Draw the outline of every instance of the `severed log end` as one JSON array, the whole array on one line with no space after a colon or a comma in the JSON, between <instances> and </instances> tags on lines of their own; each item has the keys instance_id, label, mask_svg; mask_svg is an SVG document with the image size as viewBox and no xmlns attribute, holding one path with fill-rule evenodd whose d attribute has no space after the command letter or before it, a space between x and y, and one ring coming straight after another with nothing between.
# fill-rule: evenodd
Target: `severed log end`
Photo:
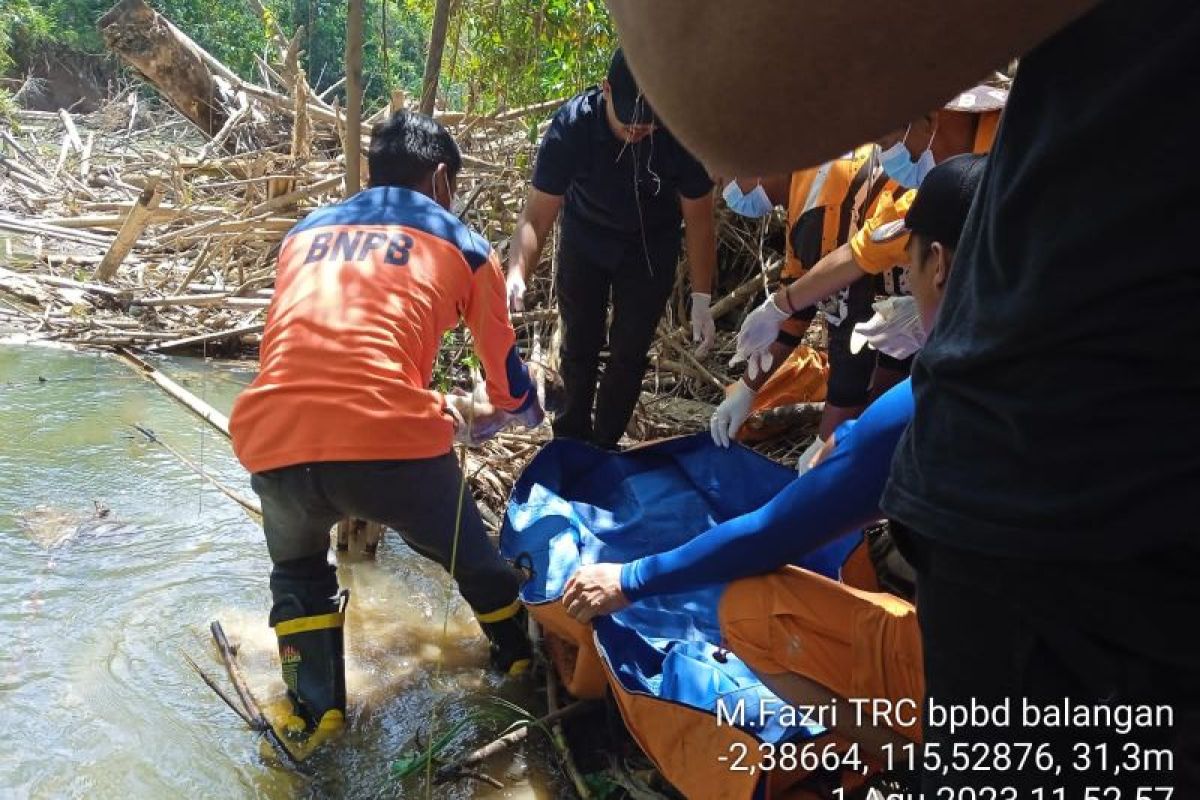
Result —
<instances>
[{"instance_id":1,"label":"severed log end","mask_svg":"<svg viewBox=\"0 0 1200 800\"><path fill-rule=\"evenodd\" d=\"M117 4L99 19L98 28L107 46L137 71L163 95L166 100L211 137L221 129L229 115L219 100L220 88L196 45L184 36L164 17L148 6L144 0L120 0Z\"/></svg>"}]
</instances>

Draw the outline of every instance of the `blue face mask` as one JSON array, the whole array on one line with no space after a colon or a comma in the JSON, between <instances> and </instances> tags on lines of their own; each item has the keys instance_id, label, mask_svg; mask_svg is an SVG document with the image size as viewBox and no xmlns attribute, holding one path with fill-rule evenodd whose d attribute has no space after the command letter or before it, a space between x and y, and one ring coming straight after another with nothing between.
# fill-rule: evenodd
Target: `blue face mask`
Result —
<instances>
[{"instance_id":1,"label":"blue face mask","mask_svg":"<svg viewBox=\"0 0 1200 800\"><path fill-rule=\"evenodd\" d=\"M911 125L901 140L880 154L880 162L883 169L888 176L904 187L914 189L919 187L924 178L936 164L931 148L933 138L931 134L930 143L916 161L912 161L905 144Z\"/></svg>"},{"instance_id":2,"label":"blue face mask","mask_svg":"<svg viewBox=\"0 0 1200 800\"><path fill-rule=\"evenodd\" d=\"M730 209L739 215L752 218L759 218L769 215L774 207L762 186L758 185L748 194L743 193L735 180L730 180L723 192L723 198Z\"/></svg>"}]
</instances>

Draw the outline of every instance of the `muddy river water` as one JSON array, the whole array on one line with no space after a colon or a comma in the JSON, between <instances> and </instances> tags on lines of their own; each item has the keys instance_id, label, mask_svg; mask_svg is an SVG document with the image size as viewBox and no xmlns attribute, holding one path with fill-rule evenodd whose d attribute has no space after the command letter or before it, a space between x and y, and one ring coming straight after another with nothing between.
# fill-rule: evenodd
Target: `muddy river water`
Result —
<instances>
[{"instance_id":1,"label":"muddy river water","mask_svg":"<svg viewBox=\"0 0 1200 800\"><path fill-rule=\"evenodd\" d=\"M241 508L132 426L145 426L231 487L252 497L248 479L222 436L120 362L108 357L39 347L0 344L0 539L5 561L0 573L0 796L45 798L430 797L552 798L561 794L546 746L532 740L516 757L489 762L488 772L504 781L504 791L469 782L429 789L421 776L396 780L390 766L460 720L470 719L450 747L460 752L481 745L504 724L494 716L497 695L538 712L540 700L529 686L502 682L485 670L486 646L464 603L449 591L441 570L410 551L393 533L387 534L375 561L345 556L339 565L340 583L351 590L347 635L350 729L339 745L315 759L312 779L301 779L260 757L258 741L186 664L185 654L228 687L207 626L218 618L236 643L252 689L262 700L281 696L273 634L266 624L269 562L259 527ZM195 394L227 414L239 389L252 377L252 365L169 359L155 362Z\"/></svg>"}]
</instances>

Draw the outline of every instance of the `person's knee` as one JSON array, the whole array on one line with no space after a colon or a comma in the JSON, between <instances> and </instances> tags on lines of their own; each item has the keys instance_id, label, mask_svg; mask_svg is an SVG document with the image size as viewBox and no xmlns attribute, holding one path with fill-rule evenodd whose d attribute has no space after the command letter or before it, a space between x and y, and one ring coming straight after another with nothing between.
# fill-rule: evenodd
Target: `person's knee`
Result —
<instances>
[{"instance_id":1,"label":"person's knee","mask_svg":"<svg viewBox=\"0 0 1200 800\"><path fill-rule=\"evenodd\" d=\"M758 673L784 673L787 669L779 662L771 648L771 614L765 604L767 595L763 590L761 581L754 577L731 582L722 594L718 608L719 623L723 642L744 662Z\"/></svg>"},{"instance_id":2,"label":"person's knee","mask_svg":"<svg viewBox=\"0 0 1200 800\"><path fill-rule=\"evenodd\" d=\"M276 562L273 566L270 578L270 586L273 598L277 601L289 595L296 597L307 613L322 613L334 605L334 598L338 591L336 568L328 562L327 552L323 551L299 558Z\"/></svg>"},{"instance_id":3,"label":"person's knee","mask_svg":"<svg viewBox=\"0 0 1200 800\"><path fill-rule=\"evenodd\" d=\"M649 365L650 361L645 351L617 349L610 350L610 355L606 365L606 372L631 376L635 376L639 379L643 376Z\"/></svg>"},{"instance_id":4,"label":"person's knee","mask_svg":"<svg viewBox=\"0 0 1200 800\"><path fill-rule=\"evenodd\" d=\"M520 577L517 571L506 564L497 554L494 559L488 558L482 568L475 568L468 571L456 570L455 579L461 593L476 615L491 620L500 620L516 612L519 606L517 601L520 585Z\"/></svg>"}]
</instances>

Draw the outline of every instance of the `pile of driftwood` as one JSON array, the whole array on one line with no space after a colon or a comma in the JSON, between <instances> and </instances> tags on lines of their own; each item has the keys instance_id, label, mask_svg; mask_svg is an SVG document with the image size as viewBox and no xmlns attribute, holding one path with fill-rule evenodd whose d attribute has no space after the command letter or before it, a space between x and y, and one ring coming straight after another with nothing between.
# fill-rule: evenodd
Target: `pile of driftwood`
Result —
<instances>
[{"instance_id":1,"label":"pile of driftwood","mask_svg":"<svg viewBox=\"0 0 1200 800\"><path fill-rule=\"evenodd\" d=\"M285 233L314 207L344 197L346 115L308 85L293 42L281 41L276 64L259 58L260 84L237 77L140 0L124 0L99 22L110 47L142 74L171 106L155 111L132 89L84 120L63 109L56 114L21 111L0 133L0 290L34 307L8 308L0 314L49 338L92 345L135 345L150 350L205 350L223 344L227 350L254 343L270 300L276 250ZM474 215L495 238L515 221L522 175L511 165L529 156L527 117L547 111L544 105L485 117L443 113L468 154L461 184ZM390 110L385 106L364 120L363 130ZM398 92L390 107L404 107L405 99Z\"/></svg>"},{"instance_id":2,"label":"pile of driftwood","mask_svg":"<svg viewBox=\"0 0 1200 800\"><path fill-rule=\"evenodd\" d=\"M260 59L254 82L233 73L141 0L123 0L99 22L108 45L156 91L131 85L94 114L23 112L0 122L0 327L77 345L210 355L253 355L271 298L276 256L285 233L315 207L342 199L346 190L347 120L335 97L312 89L300 64L301 30L291 40L275 30L273 53ZM769 245L769 226L720 214L721 270L713 312L721 331L713 351L697 359L685 324L687 288L682 277L651 353L652 365L630 434L642 440L702 429L733 378L727 367L737 323L778 272L781 258ZM561 99L486 115L439 111L435 114L456 136L466 161L458 184L469 222L502 249L520 210L540 131ZM512 316L526 353L553 374L560 333L554 301L551 246L532 285L526 312ZM476 454L483 465L472 476L477 495L495 512L502 508L511 480L544 439L545 434L503 434ZM460 335L442 356L439 373L447 383L464 384L469 373L462 361L470 342ZM372 123L411 103L398 91L387 105L364 114L360 145L365 145ZM771 454L785 458L805 444L802 434ZM797 417L803 429L812 424L810 414Z\"/></svg>"}]
</instances>

